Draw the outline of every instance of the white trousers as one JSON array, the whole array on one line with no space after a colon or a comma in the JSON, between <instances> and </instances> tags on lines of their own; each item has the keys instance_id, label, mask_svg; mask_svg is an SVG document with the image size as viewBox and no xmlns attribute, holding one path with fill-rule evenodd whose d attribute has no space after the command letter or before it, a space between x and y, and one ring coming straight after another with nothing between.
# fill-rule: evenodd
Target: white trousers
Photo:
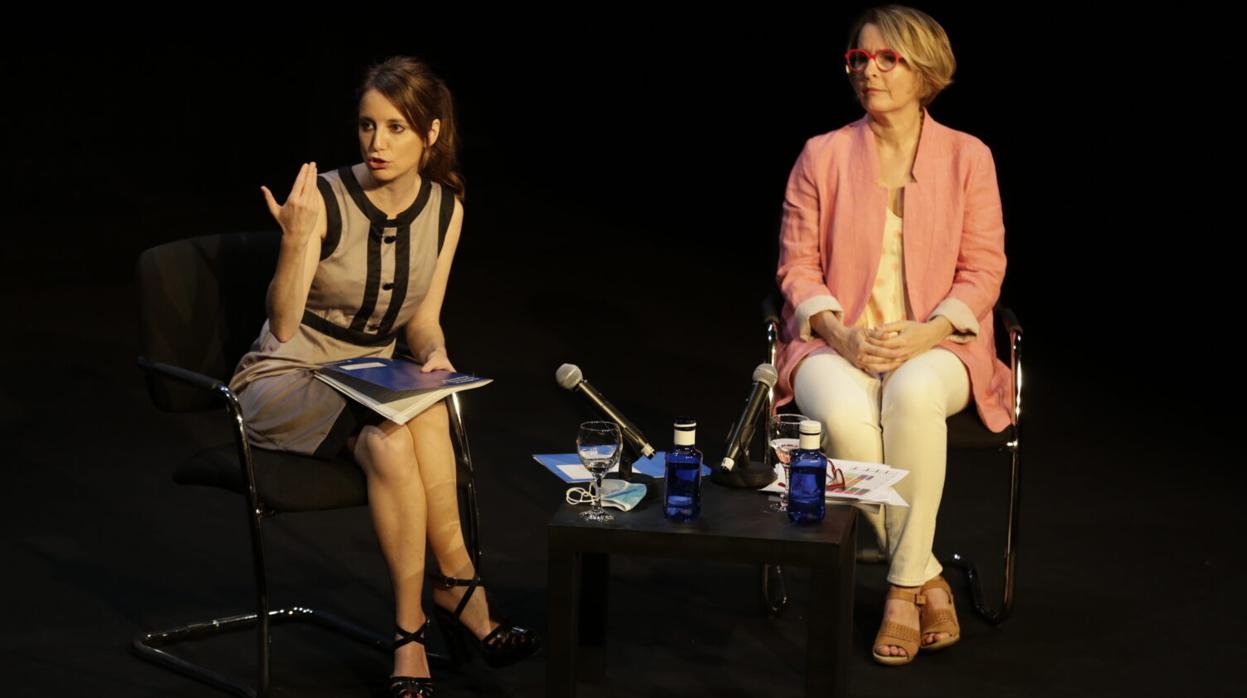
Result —
<instances>
[{"instance_id":1,"label":"white trousers","mask_svg":"<svg viewBox=\"0 0 1247 698\"><path fill-rule=\"evenodd\" d=\"M882 378L859 369L835 353L817 353L806 358L798 368L794 382L795 401L803 414L824 424L824 451L832 458L881 463L910 471L896 486L898 493L909 503L910 507L884 506L882 513L862 508L891 562L887 581L897 586L918 586L941 573L942 567L931 550L944 481L947 456L946 418L965 408L970 398L968 373L960 360L948 350L936 348L914 357Z\"/></svg>"}]
</instances>

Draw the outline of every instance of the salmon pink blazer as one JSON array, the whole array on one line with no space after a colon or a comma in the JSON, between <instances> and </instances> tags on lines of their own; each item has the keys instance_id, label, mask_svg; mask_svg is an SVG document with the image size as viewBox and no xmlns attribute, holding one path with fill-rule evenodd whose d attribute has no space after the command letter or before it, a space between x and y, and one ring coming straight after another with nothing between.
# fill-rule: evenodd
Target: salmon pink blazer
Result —
<instances>
[{"instance_id":1,"label":"salmon pink blazer","mask_svg":"<svg viewBox=\"0 0 1247 698\"><path fill-rule=\"evenodd\" d=\"M915 321L925 321L938 314L949 319L955 333L939 345L957 355L967 369L978 414L988 428L998 433L1011 423L1011 372L995 355L992 314L1005 270L1004 229L994 161L988 147L977 138L936 123L926 111L912 172L914 180L904 189L903 256L907 300ZM879 181L879 164L874 136L865 117L840 129L809 139L791 172L785 195L777 280L785 299L778 356L777 405L792 400L792 376L800 361L816 350L832 351L820 337L811 334L809 318L825 309L836 313L844 324L852 325L864 311L872 290L881 255L888 191Z\"/></svg>"}]
</instances>

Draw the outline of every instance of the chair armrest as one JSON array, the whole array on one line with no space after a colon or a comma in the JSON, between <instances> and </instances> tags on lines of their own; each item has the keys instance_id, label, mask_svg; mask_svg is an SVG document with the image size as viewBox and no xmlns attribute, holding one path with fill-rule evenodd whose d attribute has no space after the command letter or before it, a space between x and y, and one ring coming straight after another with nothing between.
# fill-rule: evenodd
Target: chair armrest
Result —
<instances>
[{"instance_id":1,"label":"chair armrest","mask_svg":"<svg viewBox=\"0 0 1247 698\"><path fill-rule=\"evenodd\" d=\"M998 302L995 309L1002 328L1007 332L1009 343L1010 368L1013 376L1012 395L1012 403L1015 432L1015 440L1020 431L1022 412L1023 366L1022 361L1023 327L1012 309Z\"/></svg>"},{"instance_id":2,"label":"chair armrest","mask_svg":"<svg viewBox=\"0 0 1247 698\"><path fill-rule=\"evenodd\" d=\"M1011 336L1015 333L1019 335L1023 333L1023 328L1016 315L1012 309L1002 304L997 304L996 311L1004 328Z\"/></svg>"},{"instance_id":3,"label":"chair armrest","mask_svg":"<svg viewBox=\"0 0 1247 698\"><path fill-rule=\"evenodd\" d=\"M217 392L226 387L222 382L199 373L178 367L154 361L140 355L137 361L139 367L147 371L159 374L186 384L206 390Z\"/></svg>"},{"instance_id":4,"label":"chair armrest","mask_svg":"<svg viewBox=\"0 0 1247 698\"><path fill-rule=\"evenodd\" d=\"M778 328L780 321L782 304L783 302L782 298L777 291L774 291L763 299L761 306L764 324L773 324Z\"/></svg>"},{"instance_id":5,"label":"chair armrest","mask_svg":"<svg viewBox=\"0 0 1247 698\"><path fill-rule=\"evenodd\" d=\"M781 310L783 306L783 298L776 286L762 301L761 306L766 342L766 350L767 362L772 364L776 363L781 323Z\"/></svg>"}]
</instances>

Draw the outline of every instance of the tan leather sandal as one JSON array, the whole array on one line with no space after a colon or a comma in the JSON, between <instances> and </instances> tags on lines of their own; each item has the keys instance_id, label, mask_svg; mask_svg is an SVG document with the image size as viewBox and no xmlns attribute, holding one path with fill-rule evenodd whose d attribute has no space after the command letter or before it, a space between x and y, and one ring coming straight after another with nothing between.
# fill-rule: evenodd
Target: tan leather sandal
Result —
<instances>
[{"instance_id":1,"label":"tan leather sandal","mask_svg":"<svg viewBox=\"0 0 1247 698\"><path fill-rule=\"evenodd\" d=\"M960 637L960 628L955 609L955 598L946 580L941 576L936 576L921 587L919 593L925 595L931 589L941 589L947 594L950 604L948 608L935 609L928 604L920 608L921 638L931 633L947 633L948 637L931 643L922 645L922 650L936 650L948 647L959 641Z\"/></svg>"},{"instance_id":2,"label":"tan leather sandal","mask_svg":"<svg viewBox=\"0 0 1247 698\"><path fill-rule=\"evenodd\" d=\"M920 648L922 636L919 629L884 620L872 646L872 655L876 662L884 665L895 666L907 664L913 660ZM901 600L917 606L921 615L926 602L925 596L921 592L915 593L892 587L887 594L885 601L892 600ZM906 655L900 656L881 655L874 649L882 645L888 645L900 647L906 651Z\"/></svg>"}]
</instances>

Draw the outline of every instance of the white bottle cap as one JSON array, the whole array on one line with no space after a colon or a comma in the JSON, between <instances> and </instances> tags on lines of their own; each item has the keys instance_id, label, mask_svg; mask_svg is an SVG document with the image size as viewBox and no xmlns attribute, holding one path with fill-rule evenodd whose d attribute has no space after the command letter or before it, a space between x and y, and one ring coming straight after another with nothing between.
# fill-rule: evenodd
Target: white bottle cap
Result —
<instances>
[{"instance_id":1,"label":"white bottle cap","mask_svg":"<svg viewBox=\"0 0 1247 698\"><path fill-rule=\"evenodd\" d=\"M696 421L690 418L679 417L675 420L673 441L676 446L694 446L696 442L695 440L696 430Z\"/></svg>"},{"instance_id":2,"label":"white bottle cap","mask_svg":"<svg viewBox=\"0 0 1247 698\"><path fill-rule=\"evenodd\" d=\"M806 450L817 450L821 448L821 423L815 420L803 420L800 425L800 433L799 448Z\"/></svg>"}]
</instances>

